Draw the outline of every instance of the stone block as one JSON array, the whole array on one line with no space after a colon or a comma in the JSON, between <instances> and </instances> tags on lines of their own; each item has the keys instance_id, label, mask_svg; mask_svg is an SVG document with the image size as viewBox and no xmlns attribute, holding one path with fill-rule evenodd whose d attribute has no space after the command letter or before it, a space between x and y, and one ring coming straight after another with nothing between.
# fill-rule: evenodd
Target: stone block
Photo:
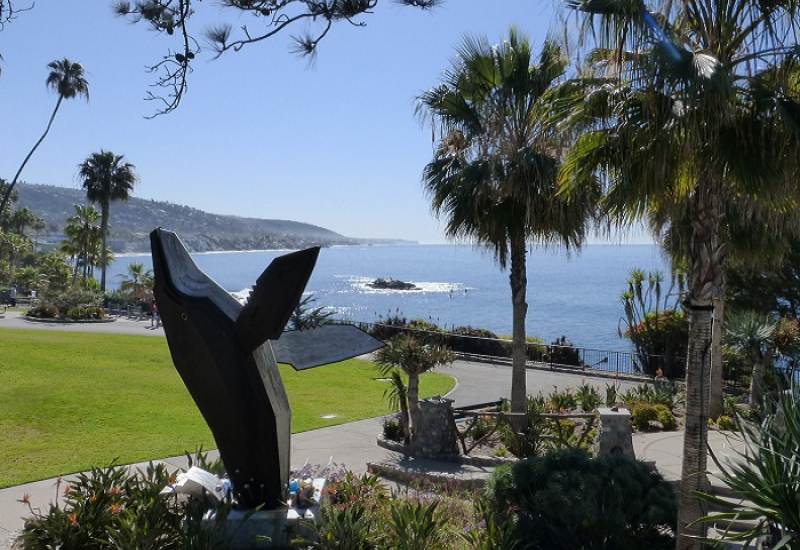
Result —
<instances>
[{"instance_id":1,"label":"stone block","mask_svg":"<svg viewBox=\"0 0 800 550\"><path fill-rule=\"evenodd\" d=\"M414 428L414 434L411 445L411 455L428 458L440 458L459 454L457 433L452 418L452 406L453 400L440 397L434 397L420 401L416 424Z\"/></svg>"},{"instance_id":2,"label":"stone block","mask_svg":"<svg viewBox=\"0 0 800 550\"><path fill-rule=\"evenodd\" d=\"M597 441L597 456L622 455L634 460L635 458L632 441L632 433L630 420L631 416L630 412L626 409L622 408L614 408L600 407L598 411L600 419L600 428Z\"/></svg>"}]
</instances>

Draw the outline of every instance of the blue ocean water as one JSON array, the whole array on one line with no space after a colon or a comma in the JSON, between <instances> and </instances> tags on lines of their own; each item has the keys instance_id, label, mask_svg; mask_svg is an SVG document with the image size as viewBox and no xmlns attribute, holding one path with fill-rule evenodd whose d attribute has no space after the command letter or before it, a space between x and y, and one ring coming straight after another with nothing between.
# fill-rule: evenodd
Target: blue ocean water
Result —
<instances>
[{"instance_id":1,"label":"blue ocean water","mask_svg":"<svg viewBox=\"0 0 800 550\"><path fill-rule=\"evenodd\" d=\"M508 272L500 269L489 252L466 245L404 245L400 246L347 246L322 249L316 268L306 290L317 296L317 304L335 308L338 317L351 320L370 321L397 311L408 317L430 319L444 326L470 325L489 329L506 336L511 333L512 311ZM653 245L589 245L579 252L567 253L561 248L534 248L528 258L528 333L550 341L564 334L577 346L622 350L630 349L628 343L617 335L618 323L623 313L620 297L631 269L660 270L668 274L668 265L658 247ZM286 252L278 251L205 253L193 255L198 265L231 292L246 291L272 259ZM412 282L422 288L418 291L373 290L365 284L377 277L389 277ZM111 284L117 284L131 262L151 264L149 256L125 256L117 258L109 268Z\"/></svg>"}]
</instances>

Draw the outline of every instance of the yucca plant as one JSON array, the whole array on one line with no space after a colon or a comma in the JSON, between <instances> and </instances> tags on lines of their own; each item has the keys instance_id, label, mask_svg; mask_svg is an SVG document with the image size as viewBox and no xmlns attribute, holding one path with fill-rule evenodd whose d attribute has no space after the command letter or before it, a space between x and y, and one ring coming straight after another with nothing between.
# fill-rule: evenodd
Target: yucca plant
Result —
<instances>
[{"instance_id":1,"label":"yucca plant","mask_svg":"<svg viewBox=\"0 0 800 550\"><path fill-rule=\"evenodd\" d=\"M408 376L408 384L406 394L410 422L412 430L415 426L419 399L419 376L439 366L452 363L454 356L450 350L443 346L427 343L411 335L401 334L388 341L385 347L381 348L376 355L376 361L380 372L384 375L391 375L394 389L389 391L396 394L399 400L398 388L393 374L399 369Z\"/></svg>"},{"instance_id":2,"label":"yucca plant","mask_svg":"<svg viewBox=\"0 0 800 550\"><path fill-rule=\"evenodd\" d=\"M737 415L737 425L743 436L745 446L734 459L724 461L711 450L710 455L720 471L719 479L735 492L740 502L723 499L707 493L699 493L702 499L725 510L702 517L697 523L717 525L723 541L737 541L753 546L759 541L767 541L771 548L800 548L800 405L798 401L798 387L780 395L774 410L765 414L760 424L750 422ZM726 528L732 521L749 520L754 522L752 528L735 532Z\"/></svg>"},{"instance_id":3,"label":"yucca plant","mask_svg":"<svg viewBox=\"0 0 800 550\"><path fill-rule=\"evenodd\" d=\"M417 550L425 548L442 548L446 539L446 523L438 510L439 502L435 500L428 503L419 501L415 502L403 499L391 501L386 533L386 548L391 548L395 550Z\"/></svg>"},{"instance_id":4,"label":"yucca plant","mask_svg":"<svg viewBox=\"0 0 800 550\"><path fill-rule=\"evenodd\" d=\"M404 441L408 443L409 435L409 419L408 396L408 391L401 374L399 370L395 369L390 373L390 386L384 392L384 398L386 398L391 408L399 410L400 420L400 424Z\"/></svg>"},{"instance_id":5,"label":"yucca plant","mask_svg":"<svg viewBox=\"0 0 800 550\"><path fill-rule=\"evenodd\" d=\"M580 405L581 410L585 412L590 412L594 410L602 404L602 399L599 393L595 387L589 384L583 384L577 388L575 396L577 401Z\"/></svg>"}]
</instances>

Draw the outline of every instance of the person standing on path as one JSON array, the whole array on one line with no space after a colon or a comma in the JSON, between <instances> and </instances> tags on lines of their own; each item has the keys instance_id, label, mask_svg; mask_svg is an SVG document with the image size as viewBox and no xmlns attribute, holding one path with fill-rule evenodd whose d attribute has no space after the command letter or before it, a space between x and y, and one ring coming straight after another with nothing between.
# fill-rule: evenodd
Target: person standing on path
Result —
<instances>
[{"instance_id":1,"label":"person standing on path","mask_svg":"<svg viewBox=\"0 0 800 550\"><path fill-rule=\"evenodd\" d=\"M160 327L160 316L158 310L157 304L155 299L151 299L151 327L149 328L155 329Z\"/></svg>"}]
</instances>

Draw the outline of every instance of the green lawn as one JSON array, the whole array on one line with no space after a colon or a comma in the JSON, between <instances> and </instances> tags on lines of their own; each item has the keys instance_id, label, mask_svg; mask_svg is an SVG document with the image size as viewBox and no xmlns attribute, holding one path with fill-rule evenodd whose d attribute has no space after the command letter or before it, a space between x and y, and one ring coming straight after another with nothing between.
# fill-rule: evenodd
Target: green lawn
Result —
<instances>
[{"instance_id":1,"label":"green lawn","mask_svg":"<svg viewBox=\"0 0 800 550\"><path fill-rule=\"evenodd\" d=\"M165 339L152 337L5 329L0 329L0 488L82 470L94 465L105 465L115 458L126 463L181 454L199 447L214 448L213 438L172 365ZM377 371L371 362L352 360L303 372L282 366L282 374L293 408L293 433L385 414L388 410L382 396L387 383L375 379ZM422 393L427 395L445 394L455 385L452 377L438 372L422 377ZM328 414L337 415L332 419L321 419Z\"/></svg>"}]
</instances>

